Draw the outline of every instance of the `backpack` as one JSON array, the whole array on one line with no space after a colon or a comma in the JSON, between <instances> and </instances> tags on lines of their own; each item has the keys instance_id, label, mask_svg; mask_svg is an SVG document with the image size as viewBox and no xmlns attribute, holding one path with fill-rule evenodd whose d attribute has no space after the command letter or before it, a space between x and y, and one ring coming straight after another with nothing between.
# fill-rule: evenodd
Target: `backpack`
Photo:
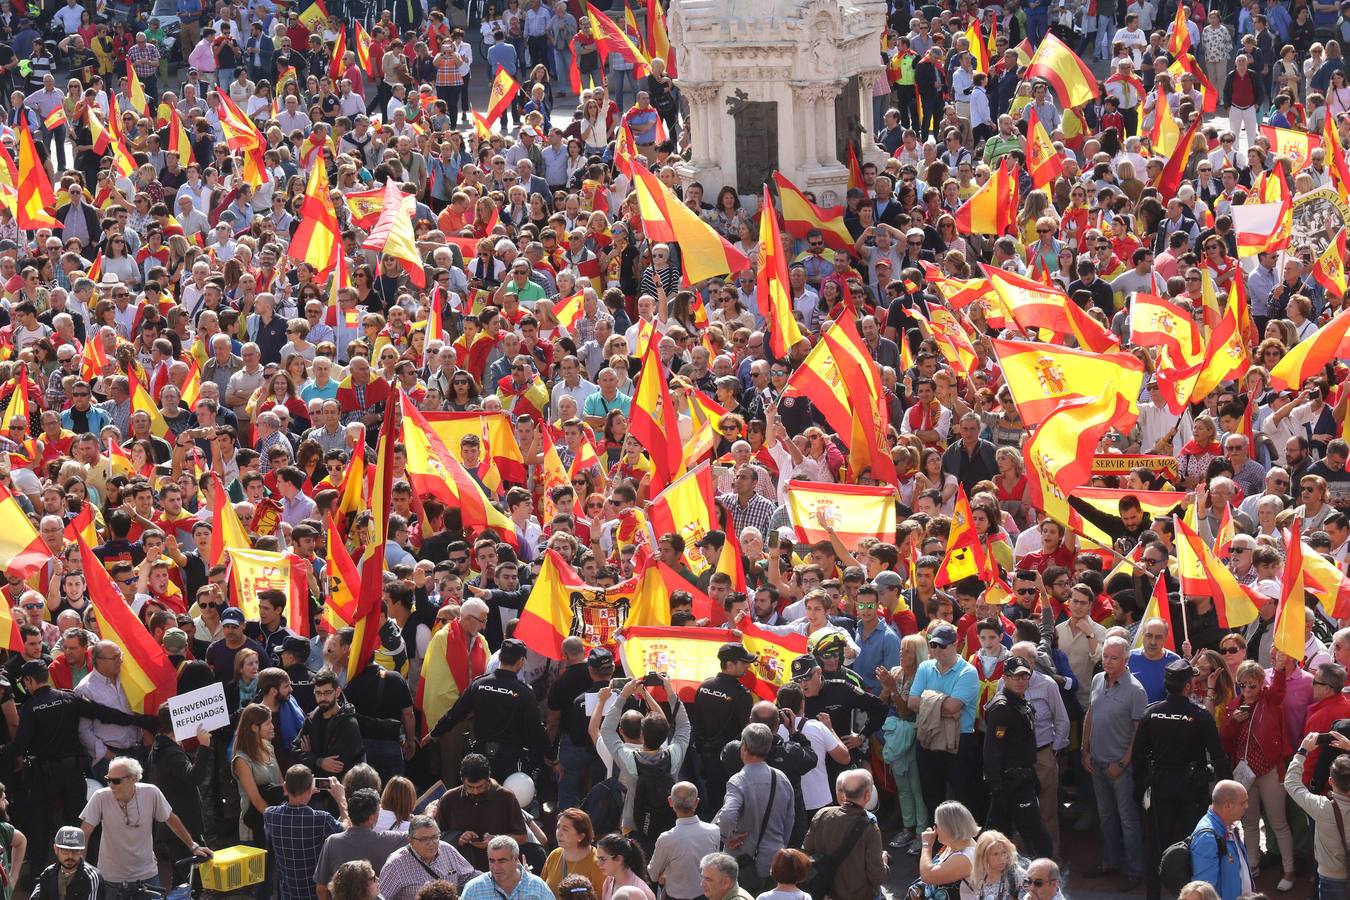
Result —
<instances>
[{"instance_id":1,"label":"backpack","mask_svg":"<svg viewBox=\"0 0 1350 900\"><path fill-rule=\"evenodd\" d=\"M622 812L626 801L627 789L615 773L593 785L582 802L581 809L589 815L597 834L608 834L619 830L621 826Z\"/></svg>"},{"instance_id":2,"label":"backpack","mask_svg":"<svg viewBox=\"0 0 1350 900\"><path fill-rule=\"evenodd\" d=\"M653 756L643 753L634 753L633 758L637 773L633 804L634 833L646 846L653 846L658 836L674 827L676 819L674 811L667 802L675 782L671 769L671 754L668 748Z\"/></svg>"},{"instance_id":3,"label":"backpack","mask_svg":"<svg viewBox=\"0 0 1350 900\"><path fill-rule=\"evenodd\" d=\"M1219 856L1223 857L1224 849L1216 832L1212 829L1206 828L1189 835L1167 847L1162 854L1159 867L1159 878L1162 885L1168 891L1179 892L1181 888L1192 880L1192 864L1191 853L1193 841L1196 835L1208 833L1214 837Z\"/></svg>"}]
</instances>

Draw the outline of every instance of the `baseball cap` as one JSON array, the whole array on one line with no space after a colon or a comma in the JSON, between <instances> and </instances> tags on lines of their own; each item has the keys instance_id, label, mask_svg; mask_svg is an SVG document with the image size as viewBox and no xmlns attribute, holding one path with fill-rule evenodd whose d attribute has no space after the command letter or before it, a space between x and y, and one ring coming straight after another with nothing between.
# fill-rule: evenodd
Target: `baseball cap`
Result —
<instances>
[{"instance_id":1,"label":"baseball cap","mask_svg":"<svg viewBox=\"0 0 1350 900\"><path fill-rule=\"evenodd\" d=\"M951 647L956 643L958 638L956 630L951 624L944 623L935 627L929 632L927 640L931 644L935 643L943 647Z\"/></svg>"},{"instance_id":2,"label":"baseball cap","mask_svg":"<svg viewBox=\"0 0 1350 900\"><path fill-rule=\"evenodd\" d=\"M809 654L805 654L794 659L791 664L791 677L793 681L800 681L808 679L814 671L818 668L818 664L814 656Z\"/></svg>"},{"instance_id":3,"label":"baseball cap","mask_svg":"<svg viewBox=\"0 0 1350 900\"><path fill-rule=\"evenodd\" d=\"M717 653L719 662L753 662L758 658L745 648L741 643L729 642L722 644Z\"/></svg>"},{"instance_id":4,"label":"baseball cap","mask_svg":"<svg viewBox=\"0 0 1350 900\"><path fill-rule=\"evenodd\" d=\"M1019 656L1011 656L1005 661L1004 668L1004 676L1028 673L1031 673L1031 667L1027 661Z\"/></svg>"},{"instance_id":5,"label":"baseball cap","mask_svg":"<svg viewBox=\"0 0 1350 900\"><path fill-rule=\"evenodd\" d=\"M242 627L246 621L243 612L236 608L231 607L225 609L220 613L220 617L222 624L234 624Z\"/></svg>"},{"instance_id":6,"label":"baseball cap","mask_svg":"<svg viewBox=\"0 0 1350 900\"><path fill-rule=\"evenodd\" d=\"M86 850L86 842L84 834L81 828L72 826L63 826L58 830L54 842L55 848L71 850Z\"/></svg>"},{"instance_id":7,"label":"baseball cap","mask_svg":"<svg viewBox=\"0 0 1350 900\"><path fill-rule=\"evenodd\" d=\"M595 647L590 650L586 659L588 666L598 669L608 668L614 666L614 660L613 655L609 650L602 647Z\"/></svg>"},{"instance_id":8,"label":"baseball cap","mask_svg":"<svg viewBox=\"0 0 1350 900\"><path fill-rule=\"evenodd\" d=\"M874 585L878 588L884 588L899 589L903 586L903 581L898 573L887 570L878 573L873 580Z\"/></svg>"},{"instance_id":9,"label":"baseball cap","mask_svg":"<svg viewBox=\"0 0 1350 900\"><path fill-rule=\"evenodd\" d=\"M167 653L177 655L185 652L187 645L187 636L184 631L176 627L165 630L162 641L164 649Z\"/></svg>"}]
</instances>

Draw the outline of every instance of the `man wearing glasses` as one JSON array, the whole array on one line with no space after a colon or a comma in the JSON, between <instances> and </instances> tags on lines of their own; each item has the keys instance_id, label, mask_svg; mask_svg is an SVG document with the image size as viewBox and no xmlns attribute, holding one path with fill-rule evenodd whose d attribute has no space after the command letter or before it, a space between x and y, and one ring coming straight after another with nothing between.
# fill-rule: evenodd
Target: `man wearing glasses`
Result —
<instances>
[{"instance_id":1,"label":"man wearing glasses","mask_svg":"<svg viewBox=\"0 0 1350 900\"><path fill-rule=\"evenodd\" d=\"M379 894L386 900L412 900L421 886L431 879L446 880L461 886L479 873L452 845L441 840L439 826L430 816L418 815L412 818L409 825L407 846L394 852L379 870Z\"/></svg>"},{"instance_id":2,"label":"man wearing glasses","mask_svg":"<svg viewBox=\"0 0 1350 900\"><path fill-rule=\"evenodd\" d=\"M141 728L135 725L108 723L91 719L82 719L79 728L80 741L92 764L92 771L96 779L110 772L112 760L118 757L130 757L144 761L148 756L148 748L143 745ZM118 645L110 641L100 641L94 645L92 653L93 671L75 687L73 692L76 697L131 715L131 707L121 681L122 652ZM188 838L184 843L191 845L192 841Z\"/></svg>"}]
</instances>

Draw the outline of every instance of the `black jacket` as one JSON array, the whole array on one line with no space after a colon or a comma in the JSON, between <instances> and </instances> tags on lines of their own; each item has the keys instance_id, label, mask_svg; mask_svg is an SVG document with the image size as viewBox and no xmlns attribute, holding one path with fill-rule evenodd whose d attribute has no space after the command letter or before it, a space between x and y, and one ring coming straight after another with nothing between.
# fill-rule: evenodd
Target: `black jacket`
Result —
<instances>
[{"instance_id":1,"label":"black jacket","mask_svg":"<svg viewBox=\"0 0 1350 900\"><path fill-rule=\"evenodd\" d=\"M298 761L316 773L320 773L319 760L336 755L344 765L343 772L348 771L354 766L365 761L365 750L354 708L346 702L341 702L335 715L331 718L325 718L322 711L316 708L308 717L294 743ZM303 748L302 743L307 737L309 744L308 752Z\"/></svg>"},{"instance_id":2,"label":"black jacket","mask_svg":"<svg viewBox=\"0 0 1350 900\"><path fill-rule=\"evenodd\" d=\"M1259 107L1265 103L1266 90L1262 77L1257 73L1256 66L1248 68L1248 73L1252 78L1253 84L1254 106ZM1232 92L1237 70L1233 69L1227 74L1222 90L1222 105L1226 107L1231 106Z\"/></svg>"},{"instance_id":3,"label":"black jacket","mask_svg":"<svg viewBox=\"0 0 1350 900\"><path fill-rule=\"evenodd\" d=\"M95 867L85 862L67 887L64 900L99 900L104 894L100 875ZM58 884L60 865L55 863L48 866L38 878L30 895L30 900L56 900L59 896Z\"/></svg>"},{"instance_id":4,"label":"black jacket","mask_svg":"<svg viewBox=\"0 0 1350 900\"><path fill-rule=\"evenodd\" d=\"M152 781L159 788L189 832L194 835L201 834L203 829L202 801L199 789L208 783L213 772L214 756L211 746L198 746L192 757L168 735L159 734L155 738L150 754ZM159 836L161 841L172 841L179 858L188 855L175 835L164 828Z\"/></svg>"}]
</instances>

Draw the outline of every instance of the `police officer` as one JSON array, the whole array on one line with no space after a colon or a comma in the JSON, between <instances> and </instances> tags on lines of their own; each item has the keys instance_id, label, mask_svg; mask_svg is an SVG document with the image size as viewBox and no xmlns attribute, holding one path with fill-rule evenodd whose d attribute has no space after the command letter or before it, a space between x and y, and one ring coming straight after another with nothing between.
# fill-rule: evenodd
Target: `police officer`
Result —
<instances>
[{"instance_id":1,"label":"police officer","mask_svg":"<svg viewBox=\"0 0 1350 900\"><path fill-rule=\"evenodd\" d=\"M305 638L293 635L285 638L281 645L280 656L281 666L291 679L292 695L307 716L315 708L314 691L314 674L308 667L307 662L312 648L310 642Z\"/></svg>"},{"instance_id":2,"label":"police officer","mask_svg":"<svg viewBox=\"0 0 1350 900\"><path fill-rule=\"evenodd\" d=\"M842 633L833 633L824 637L815 644L816 669L799 679L794 677L802 687L806 700L805 713L808 718L817 718L821 712L828 714L832 728L850 752L853 765L865 765L870 738L880 731L888 714L886 704L865 689L855 673L843 666L845 642ZM849 767L827 757L826 768L830 783L834 783L839 773ZM861 733L856 730L860 717L863 723Z\"/></svg>"},{"instance_id":3,"label":"police officer","mask_svg":"<svg viewBox=\"0 0 1350 900\"><path fill-rule=\"evenodd\" d=\"M1161 888L1158 874L1162 851L1189 831L1208 805L1212 780L1231 778L1231 763L1222 746L1214 718L1208 711L1192 702L1185 694L1195 672L1187 660L1178 659L1167 666L1164 673L1165 698L1148 706L1136 732L1133 752L1134 782L1138 799L1144 799L1148 824L1147 829L1146 894L1149 900L1159 900Z\"/></svg>"},{"instance_id":4,"label":"police officer","mask_svg":"<svg viewBox=\"0 0 1350 900\"><path fill-rule=\"evenodd\" d=\"M474 745L471 752L483 754L490 760L493 777L500 782L522 768L522 763L528 763L530 769L537 769L547 753L549 742L539 707L531 689L517 676L526 659L526 645L518 639L510 638L503 641L498 652L499 665L496 671L476 679L421 743L424 747L470 716L474 717Z\"/></svg>"},{"instance_id":5,"label":"police officer","mask_svg":"<svg viewBox=\"0 0 1350 900\"><path fill-rule=\"evenodd\" d=\"M689 708L690 720L700 779L703 789L699 810L700 816L709 822L721 807L729 774L722 765L721 753L727 742L738 737L748 721L754 699L749 691L741 682L757 657L739 643L729 642L719 647L718 656L721 672L701 683Z\"/></svg>"},{"instance_id":6,"label":"police officer","mask_svg":"<svg viewBox=\"0 0 1350 900\"><path fill-rule=\"evenodd\" d=\"M47 661L34 659L26 661L19 669L18 676L30 700L21 707L15 745L26 764L25 772L29 798L32 802L29 847L35 871L42 871L51 842L52 823L58 803L61 807L60 820L63 824L76 824L86 801L86 784L84 775L88 762L79 739L79 722L82 717L107 723L155 729L158 723L155 716L133 714L96 703L50 686Z\"/></svg>"},{"instance_id":7,"label":"police officer","mask_svg":"<svg viewBox=\"0 0 1350 900\"><path fill-rule=\"evenodd\" d=\"M1035 771L1037 748L1033 712L1025 697L1032 675L1031 665L1020 656L1009 656L1004 664L1003 690L985 706L984 776L990 792L989 827L1007 830L1010 824L1020 832L1032 857L1049 857L1052 851L1052 843L1041 819L1038 799L1039 787Z\"/></svg>"}]
</instances>

